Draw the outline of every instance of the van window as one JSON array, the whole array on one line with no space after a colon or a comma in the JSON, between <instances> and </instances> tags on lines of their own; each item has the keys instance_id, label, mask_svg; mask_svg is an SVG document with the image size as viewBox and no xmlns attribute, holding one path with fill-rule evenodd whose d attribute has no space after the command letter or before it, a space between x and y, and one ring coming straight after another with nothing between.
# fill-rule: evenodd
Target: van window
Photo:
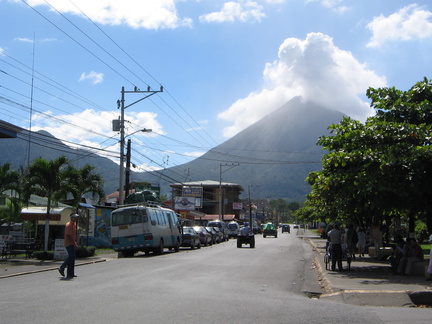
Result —
<instances>
[{"instance_id":1,"label":"van window","mask_svg":"<svg viewBox=\"0 0 432 324\"><path fill-rule=\"evenodd\" d=\"M148 221L147 220L147 216L144 210L137 209L133 208L128 208L130 209L126 209L116 212L116 211L112 213L112 226L129 225L139 223Z\"/></svg>"}]
</instances>

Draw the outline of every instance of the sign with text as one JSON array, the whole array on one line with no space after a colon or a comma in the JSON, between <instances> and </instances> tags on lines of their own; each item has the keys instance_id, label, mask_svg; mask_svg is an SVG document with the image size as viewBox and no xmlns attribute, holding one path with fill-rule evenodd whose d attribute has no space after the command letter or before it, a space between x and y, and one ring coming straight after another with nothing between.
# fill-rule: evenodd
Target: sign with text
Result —
<instances>
[{"instance_id":1,"label":"sign with text","mask_svg":"<svg viewBox=\"0 0 432 324\"><path fill-rule=\"evenodd\" d=\"M182 189L182 196L185 197L203 197L203 188L201 187L190 187L184 186Z\"/></svg>"},{"instance_id":2,"label":"sign with text","mask_svg":"<svg viewBox=\"0 0 432 324\"><path fill-rule=\"evenodd\" d=\"M239 202L233 202L233 210L239 210L243 209L243 203Z\"/></svg>"},{"instance_id":3,"label":"sign with text","mask_svg":"<svg viewBox=\"0 0 432 324\"><path fill-rule=\"evenodd\" d=\"M57 260L62 260L66 259L68 255L65 247L64 246L64 240L62 239L56 239L55 242L54 259Z\"/></svg>"}]
</instances>

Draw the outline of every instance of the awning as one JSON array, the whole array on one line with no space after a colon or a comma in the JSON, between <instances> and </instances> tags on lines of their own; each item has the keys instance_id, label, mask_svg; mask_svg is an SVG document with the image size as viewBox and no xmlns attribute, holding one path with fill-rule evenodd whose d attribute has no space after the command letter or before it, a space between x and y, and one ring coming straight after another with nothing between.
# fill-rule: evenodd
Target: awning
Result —
<instances>
[{"instance_id":1,"label":"awning","mask_svg":"<svg viewBox=\"0 0 432 324\"><path fill-rule=\"evenodd\" d=\"M23 208L21 212L21 219L23 220L34 221L42 221L46 220L47 208L48 207L30 207L26 208ZM66 209L73 209L70 207L63 207L59 208L51 208L50 213L50 220L53 221L60 221L62 212Z\"/></svg>"},{"instance_id":2,"label":"awning","mask_svg":"<svg viewBox=\"0 0 432 324\"><path fill-rule=\"evenodd\" d=\"M89 204L83 203L79 203L80 208L81 207L90 208L96 208L94 206Z\"/></svg>"},{"instance_id":3,"label":"awning","mask_svg":"<svg viewBox=\"0 0 432 324\"><path fill-rule=\"evenodd\" d=\"M209 214L205 214L205 216L203 217L199 217L195 216L195 220L206 220L210 221L219 219L219 215ZM223 215L223 220L226 221L232 221L235 219L235 215L233 214L229 214L227 215Z\"/></svg>"}]
</instances>

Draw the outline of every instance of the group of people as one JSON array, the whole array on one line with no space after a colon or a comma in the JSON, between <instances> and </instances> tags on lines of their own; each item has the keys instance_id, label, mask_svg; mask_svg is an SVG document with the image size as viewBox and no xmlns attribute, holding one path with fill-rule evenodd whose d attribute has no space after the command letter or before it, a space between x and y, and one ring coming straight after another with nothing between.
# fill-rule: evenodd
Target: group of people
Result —
<instances>
[{"instance_id":1,"label":"group of people","mask_svg":"<svg viewBox=\"0 0 432 324\"><path fill-rule=\"evenodd\" d=\"M348 225L346 230L342 229L339 224L335 224L333 228L327 233L328 245L331 250L332 260L332 270L335 270L337 264L339 270L343 270L342 264L343 250L343 245L345 244L348 251L354 259L357 250L359 257L364 257L365 250L366 246L366 235L365 231L360 227L357 231L352 224Z\"/></svg>"},{"instance_id":2,"label":"group of people","mask_svg":"<svg viewBox=\"0 0 432 324\"><path fill-rule=\"evenodd\" d=\"M417 242L415 238L408 238L406 241L401 238L396 239L396 244L394 248L394 252L390 259L390 264L393 272L402 275L411 275L414 262L424 261L424 256L423 251L421 247ZM428 272L430 274L432 274L432 260L429 265ZM429 241L432 243L432 234ZM432 275L426 280L431 280ZM432 257L432 251L431 254Z\"/></svg>"}]
</instances>

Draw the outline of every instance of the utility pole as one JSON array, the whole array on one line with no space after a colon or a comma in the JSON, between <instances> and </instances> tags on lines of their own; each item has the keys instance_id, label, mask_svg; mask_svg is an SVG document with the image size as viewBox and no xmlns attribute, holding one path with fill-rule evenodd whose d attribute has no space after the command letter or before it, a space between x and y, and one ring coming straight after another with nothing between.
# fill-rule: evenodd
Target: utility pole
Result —
<instances>
[{"instance_id":1,"label":"utility pole","mask_svg":"<svg viewBox=\"0 0 432 324\"><path fill-rule=\"evenodd\" d=\"M125 174L124 169L124 156L125 158L124 152L125 136L124 113L125 109L153 95L159 92L163 92L163 88L161 85L160 90L152 90L149 85L146 91L142 91L136 87L135 87L133 91L125 91L124 87L122 87L121 94L121 99L117 103L120 110L121 108L120 123L120 162L119 197L119 205L124 205L124 196L125 192L124 183ZM125 93L146 94L142 98L126 106L125 105Z\"/></svg>"},{"instance_id":2,"label":"utility pole","mask_svg":"<svg viewBox=\"0 0 432 324\"><path fill-rule=\"evenodd\" d=\"M128 139L127 143L126 158L126 172L125 170L126 175L125 188L125 198L129 195L130 187L130 174L131 156L131 139Z\"/></svg>"},{"instance_id":3,"label":"utility pole","mask_svg":"<svg viewBox=\"0 0 432 324\"><path fill-rule=\"evenodd\" d=\"M237 166L239 166L239 163L230 163L232 164L226 163L220 163L220 172L219 191L219 219L222 220L223 220L223 208L222 201L223 197L222 188L222 173L227 171ZM222 167L229 167L227 170L223 171L222 172Z\"/></svg>"}]
</instances>

